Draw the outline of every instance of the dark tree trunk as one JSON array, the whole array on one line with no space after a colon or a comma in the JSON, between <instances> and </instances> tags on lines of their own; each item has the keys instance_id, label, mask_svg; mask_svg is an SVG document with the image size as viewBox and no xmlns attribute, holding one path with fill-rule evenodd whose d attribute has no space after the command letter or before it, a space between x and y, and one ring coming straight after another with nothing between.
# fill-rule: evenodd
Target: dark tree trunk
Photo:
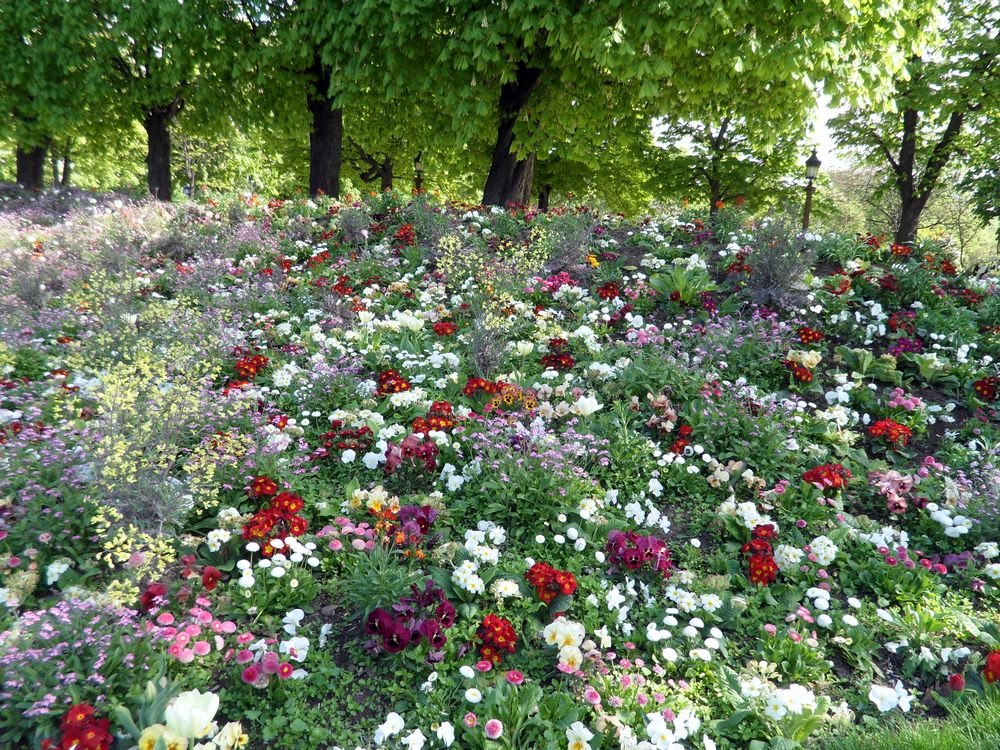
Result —
<instances>
[{"instance_id":1,"label":"dark tree trunk","mask_svg":"<svg viewBox=\"0 0 1000 750\"><path fill-rule=\"evenodd\" d=\"M316 78L315 87L308 96L308 106L311 114L309 195L325 194L339 199L339 185L342 156L342 145L343 135L342 110L333 106L330 96L331 78L331 70L316 57L312 70Z\"/></svg>"},{"instance_id":2,"label":"dark tree trunk","mask_svg":"<svg viewBox=\"0 0 1000 750\"><path fill-rule=\"evenodd\" d=\"M52 184L56 186L59 182L59 159L54 150L50 150L50 164L52 175Z\"/></svg>"},{"instance_id":3,"label":"dark tree trunk","mask_svg":"<svg viewBox=\"0 0 1000 750\"><path fill-rule=\"evenodd\" d=\"M916 178L916 135L919 113L911 108L903 112L903 132L898 161L890 160L896 174L896 184L901 210L894 241L899 244L911 244L916 240L921 215L937 185L942 172L954 153L956 141L964 124L965 113L960 111L953 112L944 131L932 150L918 184Z\"/></svg>"},{"instance_id":4,"label":"dark tree trunk","mask_svg":"<svg viewBox=\"0 0 1000 750\"><path fill-rule=\"evenodd\" d=\"M156 199L168 202L172 200L171 153L170 126L171 114L168 108L155 108L147 113L144 124L147 135L147 177L149 193Z\"/></svg>"},{"instance_id":5,"label":"dark tree trunk","mask_svg":"<svg viewBox=\"0 0 1000 750\"><path fill-rule=\"evenodd\" d=\"M383 192L392 189L393 185L393 165L391 157L387 157L381 165L380 174L380 187Z\"/></svg>"},{"instance_id":6,"label":"dark tree trunk","mask_svg":"<svg viewBox=\"0 0 1000 750\"><path fill-rule=\"evenodd\" d=\"M549 203L551 190L551 185L545 183L539 193L538 207L540 211L547 211L549 207Z\"/></svg>"},{"instance_id":7,"label":"dark tree trunk","mask_svg":"<svg viewBox=\"0 0 1000 750\"><path fill-rule=\"evenodd\" d=\"M42 189L44 178L44 168L46 149L40 146L32 147L26 149L18 146L16 150L16 180L24 189L35 191Z\"/></svg>"},{"instance_id":8,"label":"dark tree trunk","mask_svg":"<svg viewBox=\"0 0 1000 750\"><path fill-rule=\"evenodd\" d=\"M722 201L722 188L720 183L712 180L709 181L710 201L710 206L709 215L713 218L719 213L719 205Z\"/></svg>"},{"instance_id":9,"label":"dark tree trunk","mask_svg":"<svg viewBox=\"0 0 1000 750\"><path fill-rule=\"evenodd\" d=\"M499 101L500 119L490 167L484 189L483 204L503 206L508 203L529 204L535 161L535 154L530 154L526 159L519 159L512 149L514 142L514 131L519 115L537 86L542 70L523 66L518 69L515 80L504 84L501 88Z\"/></svg>"},{"instance_id":10,"label":"dark tree trunk","mask_svg":"<svg viewBox=\"0 0 1000 750\"><path fill-rule=\"evenodd\" d=\"M70 182L72 167L70 157L68 150L64 156L62 167L62 173L60 183L61 187L68 187Z\"/></svg>"}]
</instances>

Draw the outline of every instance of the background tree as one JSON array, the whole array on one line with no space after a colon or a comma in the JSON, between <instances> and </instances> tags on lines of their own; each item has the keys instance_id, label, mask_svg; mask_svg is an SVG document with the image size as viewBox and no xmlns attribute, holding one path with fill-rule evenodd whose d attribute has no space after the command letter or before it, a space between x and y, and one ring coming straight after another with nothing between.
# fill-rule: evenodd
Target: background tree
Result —
<instances>
[{"instance_id":1,"label":"background tree","mask_svg":"<svg viewBox=\"0 0 1000 750\"><path fill-rule=\"evenodd\" d=\"M998 117L1000 113L1000 6L993 0L948 0L943 31L933 47L911 57L893 81L891 111L854 106L833 121L836 140L884 172L883 189L895 191L900 212L894 241L907 244L916 238L922 214L948 166L963 166L967 154L1000 148Z\"/></svg>"},{"instance_id":2,"label":"background tree","mask_svg":"<svg viewBox=\"0 0 1000 750\"><path fill-rule=\"evenodd\" d=\"M657 129L657 142L660 148L655 161L655 179L664 195L689 197L704 204L713 216L723 204L741 198L758 208L788 198L794 188L789 176L800 172L802 144L805 138L805 124L800 118L774 119L753 112L748 106L745 114L711 106L699 120L663 120Z\"/></svg>"},{"instance_id":3,"label":"background tree","mask_svg":"<svg viewBox=\"0 0 1000 750\"><path fill-rule=\"evenodd\" d=\"M93 17L81 4L52 0L39 0L35 2L0 2L0 111L7 114L0 118L0 137L13 141L16 149L16 181L29 189L40 189L43 185L46 150L53 146L65 153L67 144L93 121L99 108L101 88L88 86L83 73L84 67L92 52L89 35L94 31Z\"/></svg>"},{"instance_id":4,"label":"background tree","mask_svg":"<svg viewBox=\"0 0 1000 750\"><path fill-rule=\"evenodd\" d=\"M128 123L134 120L140 122L147 136L147 181L150 194L166 202L172 199L171 126L184 107L201 105L200 112L205 121L214 118L224 125L227 106L236 99L235 57L245 41L241 33L245 26L238 21L239 8L224 0L93 0L101 32L95 36L96 48L91 71L116 97L116 107L102 114L106 118Z\"/></svg>"},{"instance_id":5,"label":"background tree","mask_svg":"<svg viewBox=\"0 0 1000 750\"><path fill-rule=\"evenodd\" d=\"M712 101L750 97L774 80L791 81L783 112L800 112L812 98L811 81L836 76L831 88L850 80L866 83L894 69L912 40L921 37L932 0L900 4L879 0L861 6L847 1L786 3L779 0L750 0L735 11L721 0L667 0L657 3L623 0L583 4L566 0L471 0L459 4L443 0L371 0L330 6L322 22L330 34L322 58L333 66L337 80L383 92L387 100L399 100L410 90L435 98L450 119L450 128L459 143L486 132L494 133L483 193L484 203L528 202L536 156L556 147L585 154L595 146L590 137L616 117L652 102L659 112L690 118Z\"/></svg>"}]
</instances>

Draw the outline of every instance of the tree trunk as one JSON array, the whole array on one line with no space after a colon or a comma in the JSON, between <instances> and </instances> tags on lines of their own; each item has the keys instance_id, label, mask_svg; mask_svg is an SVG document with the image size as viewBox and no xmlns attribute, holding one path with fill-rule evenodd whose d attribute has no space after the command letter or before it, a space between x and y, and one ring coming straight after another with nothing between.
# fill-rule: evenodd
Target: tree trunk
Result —
<instances>
[{"instance_id":1,"label":"tree trunk","mask_svg":"<svg viewBox=\"0 0 1000 750\"><path fill-rule=\"evenodd\" d=\"M63 157L62 172L60 183L61 187L69 187L72 170L71 159L71 153L68 148Z\"/></svg>"},{"instance_id":2,"label":"tree trunk","mask_svg":"<svg viewBox=\"0 0 1000 750\"><path fill-rule=\"evenodd\" d=\"M391 157L387 157L381 165L380 174L381 182L380 187L383 192L392 189L393 185L393 165Z\"/></svg>"},{"instance_id":3,"label":"tree trunk","mask_svg":"<svg viewBox=\"0 0 1000 750\"><path fill-rule=\"evenodd\" d=\"M910 244L916 239L920 216L925 201L920 201L912 198L908 203L902 205L899 222L894 238L894 242L898 244Z\"/></svg>"},{"instance_id":4,"label":"tree trunk","mask_svg":"<svg viewBox=\"0 0 1000 750\"><path fill-rule=\"evenodd\" d=\"M147 135L147 176L149 193L156 199L167 202L172 200L171 158L170 117L168 109L157 107L147 113L144 124Z\"/></svg>"},{"instance_id":5,"label":"tree trunk","mask_svg":"<svg viewBox=\"0 0 1000 750\"><path fill-rule=\"evenodd\" d=\"M719 213L719 205L722 201L722 189L720 183L710 180L709 182L710 200L709 215L713 218Z\"/></svg>"},{"instance_id":6,"label":"tree trunk","mask_svg":"<svg viewBox=\"0 0 1000 750\"><path fill-rule=\"evenodd\" d=\"M342 109L333 107L330 96L331 71L318 57L314 59L312 70L316 78L315 87L308 96L308 106L311 114L309 195L325 194L339 199L339 183L342 158L342 142L343 136Z\"/></svg>"},{"instance_id":7,"label":"tree trunk","mask_svg":"<svg viewBox=\"0 0 1000 750\"><path fill-rule=\"evenodd\" d=\"M42 189L44 178L45 147L39 146L24 148L18 146L16 150L16 181L26 190L38 191Z\"/></svg>"},{"instance_id":8,"label":"tree trunk","mask_svg":"<svg viewBox=\"0 0 1000 750\"><path fill-rule=\"evenodd\" d=\"M490 167L484 189L483 204L503 206L508 203L529 204L535 161L534 153L520 160L512 149L514 142L514 132L518 117L537 85L541 74L541 69L522 66L517 70L516 79L501 86L499 102L500 118Z\"/></svg>"},{"instance_id":9,"label":"tree trunk","mask_svg":"<svg viewBox=\"0 0 1000 750\"><path fill-rule=\"evenodd\" d=\"M539 193L538 207L540 211L544 212L548 210L551 190L551 184L544 184Z\"/></svg>"},{"instance_id":10,"label":"tree trunk","mask_svg":"<svg viewBox=\"0 0 1000 750\"><path fill-rule=\"evenodd\" d=\"M52 181L53 187L59 183L59 159L54 149L50 151L50 166L52 174Z\"/></svg>"}]
</instances>

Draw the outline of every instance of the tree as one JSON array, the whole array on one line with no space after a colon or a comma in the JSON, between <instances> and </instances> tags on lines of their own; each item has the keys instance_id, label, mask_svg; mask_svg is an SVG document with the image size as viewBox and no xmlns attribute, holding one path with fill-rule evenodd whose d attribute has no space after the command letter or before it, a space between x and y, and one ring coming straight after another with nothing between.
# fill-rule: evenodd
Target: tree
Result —
<instances>
[{"instance_id":1,"label":"tree","mask_svg":"<svg viewBox=\"0 0 1000 750\"><path fill-rule=\"evenodd\" d=\"M97 104L97 91L86 86L83 70L91 54L90 34L93 30L93 19L80 4L53 0L39 0L31 3L18 2L0 3L0 111L7 114L0 118L0 136L16 143L16 180L27 189L40 189L43 185L46 152L57 135L66 141L90 119Z\"/></svg>"},{"instance_id":2,"label":"tree","mask_svg":"<svg viewBox=\"0 0 1000 750\"><path fill-rule=\"evenodd\" d=\"M663 194L688 197L703 201L712 216L726 203L740 198L756 206L780 200L789 194L791 183L787 178L799 168L802 142L805 136L805 127L801 120L789 119L774 120L764 114L754 113L754 104L743 104L743 112L727 111L720 106L709 108L699 120L664 120L656 135L661 148L655 162L655 174ZM765 107L765 114L774 111Z\"/></svg>"},{"instance_id":3,"label":"tree","mask_svg":"<svg viewBox=\"0 0 1000 750\"><path fill-rule=\"evenodd\" d=\"M812 82L841 70L837 85L853 80L866 84L899 66L892 63L922 34L931 0L900 3L883 0L860 4L844 0L814 0L789 4L780 0L749 0L734 11L720 0L609 0L587 3L568 0L468 0L459 4L448 0L372 0L330 5L321 23L330 32L322 52L343 86L382 91L388 100L398 100L409 90L438 99L459 144L483 133L492 133L491 158L482 193L484 203L527 202L536 156L556 147L585 154L594 146L589 136L614 119L653 103L658 111L691 118L707 104L725 98L751 97L774 80L791 81L794 94L780 104L784 112L800 112L812 98Z\"/></svg>"},{"instance_id":4,"label":"tree","mask_svg":"<svg viewBox=\"0 0 1000 750\"><path fill-rule=\"evenodd\" d=\"M833 120L835 137L840 144L860 154L868 163L881 165L885 175L883 188L895 192L901 208L894 241L909 244L916 238L922 214L948 166L960 165L968 153L982 150L984 142L993 144L988 150L995 152L1000 145L997 122L1000 111L1000 8L994 0L948 0L945 27L933 47L911 57L893 81L891 111L855 107Z\"/></svg>"},{"instance_id":5,"label":"tree","mask_svg":"<svg viewBox=\"0 0 1000 750\"><path fill-rule=\"evenodd\" d=\"M225 0L93 0L94 13L99 20L94 60L90 68L94 77L115 94L116 107L103 115L121 127L128 127L133 119L140 122L147 136L147 181L150 194L160 200L170 201L172 197L171 127L183 108L200 104L203 116L223 116L236 97L236 55L241 46L243 25L238 6Z\"/></svg>"}]
</instances>

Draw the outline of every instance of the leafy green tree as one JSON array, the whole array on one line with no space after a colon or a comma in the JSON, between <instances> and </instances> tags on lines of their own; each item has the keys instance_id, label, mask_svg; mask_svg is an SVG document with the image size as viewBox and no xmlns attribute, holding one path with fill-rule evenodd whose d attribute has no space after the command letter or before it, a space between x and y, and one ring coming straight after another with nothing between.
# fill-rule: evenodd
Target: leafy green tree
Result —
<instances>
[{"instance_id":1,"label":"leafy green tree","mask_svg":"<svg viewBox=\"0 0 1000 750\"><path fill-rule=\"evenodd\" d=\"M45 153L57 136L64 145L94 117L94 109L99 106L100 90L87 87L83 70L92 53L89 35L94 29L93 18L80 3L67 3L62 0L38 0L34 2L0 2L0 113L0 136L16 144L16 180L28 189L39 189L43 186Z\"/></svg>"},{"instance_id":2,"label":"leafy green tree","mask_svg":"<svg viewBox=\"0 0 1000 750\"><path fill-rule=\"evenodd\" d=\"M459 144L491 132L491 158L483 192L484 203L528 202L536 157L555 147L587 154L595 145L590 138L617 117L652 104L657 111L691 119L712 101L752 96L775 80L789 81L790 94L781 104L783 112L800 112L811 101L813 80L828 79L830 88L870 85L898 68L926 26L927 12L936 0L852 2L848 0L810 0L791 4L782 0L750 0L737 6L717 0L607 0L585 3L574 0L420 0L371 0L325 6L322 59L333 67L343 102L353 88L381 92L388 101L401 101L412 91L437 99Z\"/></svg>"},{"instance_id":3,"label":"leafy green tree","mask_svg":"<svg viewBox=\"0 0 1000 750\"><path fill-rule=\"evenodd\" d=\"M894 191L899 201L900 212L894 238L900 244L915 240L923 212L949 166L968 166L968 154L996 153L1000 145L1000 6L993 0L947 0L943 31L932 46L911 58L893 80L891 110L854 107L833 121L835 137L840 144L857 152L870 164L878 164L886 174L882 189Z\"/></svg>"},{"instance_id":4,"label":"leafy green tree","mask_svg":"<svg viewBox=\"0 0 1000 750\"><path fill-rule=\"evenodd\" d=\"M91 0L100 31L95 36L94 62L90 67L93 78L115 95L115 108L102 114L106 118L124 128L134 119L142 124L147 136L147 179L149 192L158 199L168 201L172 199L171 127L181 111L187 107L196 107L204 118L222 117L237 97L237 56L246 39L239 6L225 0Z\"/></svg>"},{"instance_id":5,"label":"leafy green tree","mask_svg":"<svg viewBox=\"0 0 1000 750\"><path fill-rule=\"evenodd\" d=\"M692 198L704 203L712 216L726 203L734 200L747 201L753 206L762 206L789 196L792 184L788 177L800 169L801 145L805 137L805 125L798 119L777 120L750 114L722 110L713 106L698 120L665 120L657 134L662 149L656 160L656 178L664 194Z\"/></svg>"}]
</instances>

